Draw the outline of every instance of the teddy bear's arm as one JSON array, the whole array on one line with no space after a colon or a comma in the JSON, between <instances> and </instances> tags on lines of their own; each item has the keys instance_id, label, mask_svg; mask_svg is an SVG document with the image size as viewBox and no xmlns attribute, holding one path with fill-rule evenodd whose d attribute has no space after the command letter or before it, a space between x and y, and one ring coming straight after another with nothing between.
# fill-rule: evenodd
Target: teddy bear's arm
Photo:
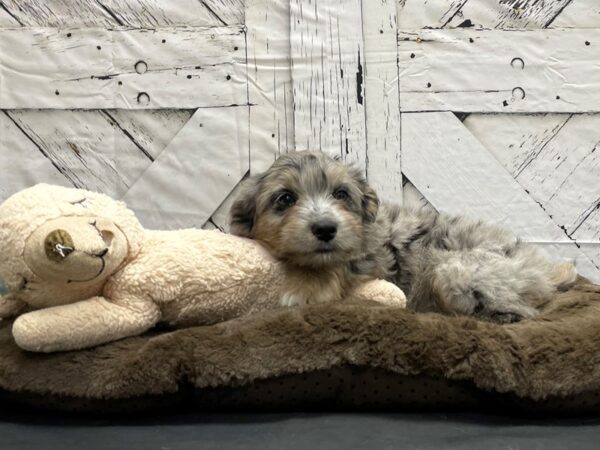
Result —
<instances>
[{"instance_id":1,"label":"teddy bear's arm","mask_svg":"<svg viewBox=\"0 0 600 450\"><path fill-rule=\"evenodd\" d=\"M25 309L26 305L25 303L15 298L9 294L5 295L0 295L0 318L4 319L16 316L20 313Z\"/></svg>"},{"instance_id":2,"label":"teddy bear's arm","mask_svg":"<svg viewBox=\"0 0 600 450\"><path fill-rule=\"evenodd\" d=\"M387 306L404 307L406 306L406 297L404 293L400 288L393 284L384 280L376 279L358 285L350 294L350 299L357 302L366 301L374 301Z\"/></svg>"},{"instance_id":3,"label":"teddy bear's arm","mask_svg":"<svg viewBox=\"0 0 600 450\"><path fill-rule=\"evenodd\" d=\"M21 348L31 351L44 352L64 351L85 348L136 335L144 332L155 325L160 318L160 310L153 301L132 297L124 299L110 301L102 297L95 297L90 299L71 304L53 307L30 312L22 315L14 322L12 331L16 342Z\"/></svg>"}]
</instances>

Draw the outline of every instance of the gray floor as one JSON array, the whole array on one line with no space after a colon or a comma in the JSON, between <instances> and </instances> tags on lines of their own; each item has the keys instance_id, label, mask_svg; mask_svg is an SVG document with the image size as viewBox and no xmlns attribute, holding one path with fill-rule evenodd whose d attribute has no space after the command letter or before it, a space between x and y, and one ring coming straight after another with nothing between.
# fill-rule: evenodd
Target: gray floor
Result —
<instances>
[{"instance_id":1,"label":"gray floor","mask_svg":"<svg viewBox=\"0 0 600 450\"><path fill-rule=\"evenodd\" d=\"M600 419L539 420L513 419L490 416L447 414L330 414L192 415L134 420L119 420L29 416L21 414L13 416L5 410L0 418L0 449L80 449L84 450L105 449L133 450L226 449L303 449L420 449L600 449Z\"/></svg>"}]
</instances>

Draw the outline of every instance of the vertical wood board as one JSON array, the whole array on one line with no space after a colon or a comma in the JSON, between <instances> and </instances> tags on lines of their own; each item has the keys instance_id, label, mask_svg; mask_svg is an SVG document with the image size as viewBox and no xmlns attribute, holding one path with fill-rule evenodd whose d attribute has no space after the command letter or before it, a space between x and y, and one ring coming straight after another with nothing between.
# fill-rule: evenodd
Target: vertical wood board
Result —
<instances>
[{"instance_id":1,"label":"vertical wood board","mask_svg":"<svg viewBox=\"0 0 600 450\"><path fill-rule=\"evenodd\" d=\"M317 2L306 0L292 0L290 8L291 38L291 51L294 105L295 145L297 150L321 150L366 169L366 144L365 91L364 81L365 59L361 0L324 0Z\"/></svg>"},{"instance_id":2,"label":"vertical wood board","mask_svg":"<svg viewBox=\"0 0 600 450\"><path fill-rule=\"evenodd\" d=\"M295 149L293 101L290 49L290 24L289 19L290 3L274 0L247 0L246 12L248 69L249 102L252 106L250 113L250 168L252 173L259 173L267 169L279 156Z\"/></svg>"},{"instance_id":3,"label":"vertical wood board","mask_svg":"<svg viewBox=\"0 0 600 450\"><path fill-rule=\"evenodd\" d=\"M379 196L382 200L402 203L402 184L400 138L400 110L397 47L397 24L396 5L394 0L377 0L362 3L363 26L365 57L365 103L367 150L366 173L369 181L376 189Z\"/></svg>"}]
</instances>

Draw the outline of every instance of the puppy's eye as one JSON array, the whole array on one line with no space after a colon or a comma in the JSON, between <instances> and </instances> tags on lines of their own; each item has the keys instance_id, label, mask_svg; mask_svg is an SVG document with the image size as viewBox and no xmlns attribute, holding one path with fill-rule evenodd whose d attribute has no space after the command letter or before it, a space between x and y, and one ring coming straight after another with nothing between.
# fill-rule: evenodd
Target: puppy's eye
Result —
<instances>
[{"instance_id":1,"label":"puppy's eye","mask_svg":"<svg viewBox=\"0 0 600 450\"><path fill-rule=\"evenodd\" d=\"M347 200L349 197L348 191L343 188L339 188L341 189L337 189L333 194L333 197L338 200Z\"/></svg>"},{"instance_id":2,"label":"puppy's eye","mask_svg":"<svg viewBox=\"0 0 600 450\"><path fill-rule=\"evenodd\" d=\"M278 209L285 209L294 205L296 201L296 199L292 193L286 191L281 193L276 197L275 201L275 205L276 205Z\"/></svg>"}]
</instances>

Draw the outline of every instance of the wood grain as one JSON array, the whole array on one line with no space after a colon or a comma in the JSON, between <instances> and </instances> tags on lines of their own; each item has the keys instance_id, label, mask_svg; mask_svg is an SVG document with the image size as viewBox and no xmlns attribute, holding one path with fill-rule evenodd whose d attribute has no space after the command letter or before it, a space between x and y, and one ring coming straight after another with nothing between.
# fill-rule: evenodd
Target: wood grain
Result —
<instances>
[{"instance_id":1,"label":"wood grain","mask_svg":"<svg viewBox=\"0 0 600 450\"><path fill-rule=\"evenodd\" d=\"M455 29L451 30L426 30L399 33L399 58L402 69L400 86L401 94L401 106L403 111L423 111L446 110L466 112L600 112L600 103L596 101L595 94L600 88L600 73L594 68L600 57L600 45L591 45L591 42L600 42L600 30L520 30L516 31Z\"/></svg>"},{"instance_id":2,"label":"wood grain","mask_svg":"<svg viewBox=\"0 0 600 450\"><path fill-rule=\"evenodd\" d=\"M241 27L228 27L142 30L72 29L14 29L0 30L0 76L3 80L0 93L0 108L10 109L25 108L97 109L104 108L141 109L210 107L247 103L247 90L245 72L245 33Z\"/></svg>"},{"instance_id":3,"label":"wood grain","mask_svg":"<svg viewBox=\"0 0 600 450\"><path fill-rule=\"evenodd\" d=\"M552 221L542 206L535 202L502 166L461 123L452 113L444 112L406 114L402 115L403 170L414 185L432 204L439 211L469 216L508 228L525 240L536 243L550 250L553 256L576 260L580 273L600 282L600 271L588 255L582 251L568 234Z\"/></svg>"},{"instance_id":4,"label":"wood grain","mask_svg":"<svg viewBox=\"0 0 600 450\"><path fill-rule=\"evenodd\" d=\"M173 229L191 227L202 227L245 175L249 169L248 146L248 106L243 106L198 109L183 128L151 166L123 198L136 213L144 225L149 228L161 227Z\"/></svg>"},{"instance_id":5,"label":"wood grain","mask_svg":"<svg viewBox=\"0 0 600 450\"><path fill-rule=\"evenodd\" d=\"M16 147L7 147L8 142L2 139L2 152L9 148L14 152L28 151L32 143L38 150L72 186L103 192L117 198L121 197L153 161L123 132L113 126L105 115L99 111L53 111L51 115L39 110L14 110L5 112L6 116L23 134L20 139L14 138L13 143ZM45 169L42 174L48 173Z\"/></svg>"},{"instance_id":6,"label":"wood grain","mask_svg":"<svg viewBox=\"0 0 600 450\"><path fill-rule=\"evenodd\" d=\"M21 25L31 27L56 27L60 28L97 27L111 27L148 28L182 26L214 26L243 24L244 10L243 0L178 0L174 1L152 0L3 0L4 11L12 16Z\"/></svg>"},{"instance_id":7,"label":"wood grain","mask_svg":"<svg viewBox=\"0 0 600 450\"><path fill-rule=\"evenodd\" d=\"M469 26L485 28L518 29L531 29L544 28L550 25L566 6L573 2L573 0L554 0L550 1L528 0L468 0L460 9L445 26L452 27Z\"/></svg>"},{"instance_id":8,"label":"wood grain","mask_svg":"<svg viewBox=\"0 0 600 450\"><path fill-rule=\"evenodd\" d=\"M0 165L3 169L0 185L0 203L16 192L39 183L48 183L72 187L73 185L61 172L61 167L56 165L56 161L50 158L48 154L40 150L35 141L28 139L19 128L21 125L10 117L8 112L0 111Z\"/></svg>"},{"instance_id":9,"label":"wood grain","mask_svg":"<svg viewBox=\"0 0 600 450\"><path fill-rule=\"evenodd\" d=\"M525 190L570 237L580 243L600 243L600 132L600 115L569 115L547 114L543 115L469 116L464 123L477 139L495 156Z\"/></svg>"},{"instance_id":10,"label":"wood grain","mask_svg":"<svg viewBox=\"0 0 600 450\"><path fill-rule=\"evenodd\" d=\"M188 121L195 111L193 110L166 110L104 110L103 113L108 119L109 123L120 130L133 141L146 153L154 160L160 155L170 141L172 140Z\"/></svg>"},{"instance_id":11,"label":"wood grain","mask_svg":"<svg viewBox=\"0 0 600 450\"><path fill-rule=\"evenodd\" d=\"M366 174L369 182L375 187L381 200L402 203L402 185L400 138L400 111L397 48L397 14L395 2L386 0L373 0L363 4L362 14L365 58L365 105L367 148Z\"/></svg>"},{"instance_id":12,"label":"wood grain","mask_svg":"<svg viewBox=\"0 0 600 450\"><path fill-rule=\"evenodd\" d=\"M398 0L398 6L401 29L413 30L425 28L444 28L467 27L517 29L532 29L548 27L560 15L564 9L575 3L583 3L588 11L592 4L583 0L554 0L550 1L528 0L426 0Z\"/></svg>"},{"instance_id":13,"label":"wood grain","mask_svg":"<svg viewBox=\"0 0 600 450\"><path fill-rule=\"evenodd\" d=\"M594 1L578 0L574 0L567 5L549 26L556 28L600 28L600 3Z\"/></svg>"},{"instance_id":14,"label":"wood grain","mask_svg":"<svg viewBox=\"0 0 600 450\"><path fill-rule=\"evenodd\" d=\"M366 170L366 128L365 105L365 55L362 28L362 9L361 0L326 0L315 2L308 0L293 0L290 7L292 76L293 80L294 106L295 146L297 150L322 150L343 160L357 164L361 169Z\"/></svg>"},{"instance_id":15,"label":"wood grain","mask_svg":"<svg viewBox=\"0 0 600 450\"><path fill-rule=\"evenodd\" d=\"M277 0L246 0L246 24L248 31L247 41L249 98L252 105L250 112L250 169L252 173L259 173L267 169L279 156L295 149L293 99L290 48L290 3Z\"/></svg>"}]
</instances>

